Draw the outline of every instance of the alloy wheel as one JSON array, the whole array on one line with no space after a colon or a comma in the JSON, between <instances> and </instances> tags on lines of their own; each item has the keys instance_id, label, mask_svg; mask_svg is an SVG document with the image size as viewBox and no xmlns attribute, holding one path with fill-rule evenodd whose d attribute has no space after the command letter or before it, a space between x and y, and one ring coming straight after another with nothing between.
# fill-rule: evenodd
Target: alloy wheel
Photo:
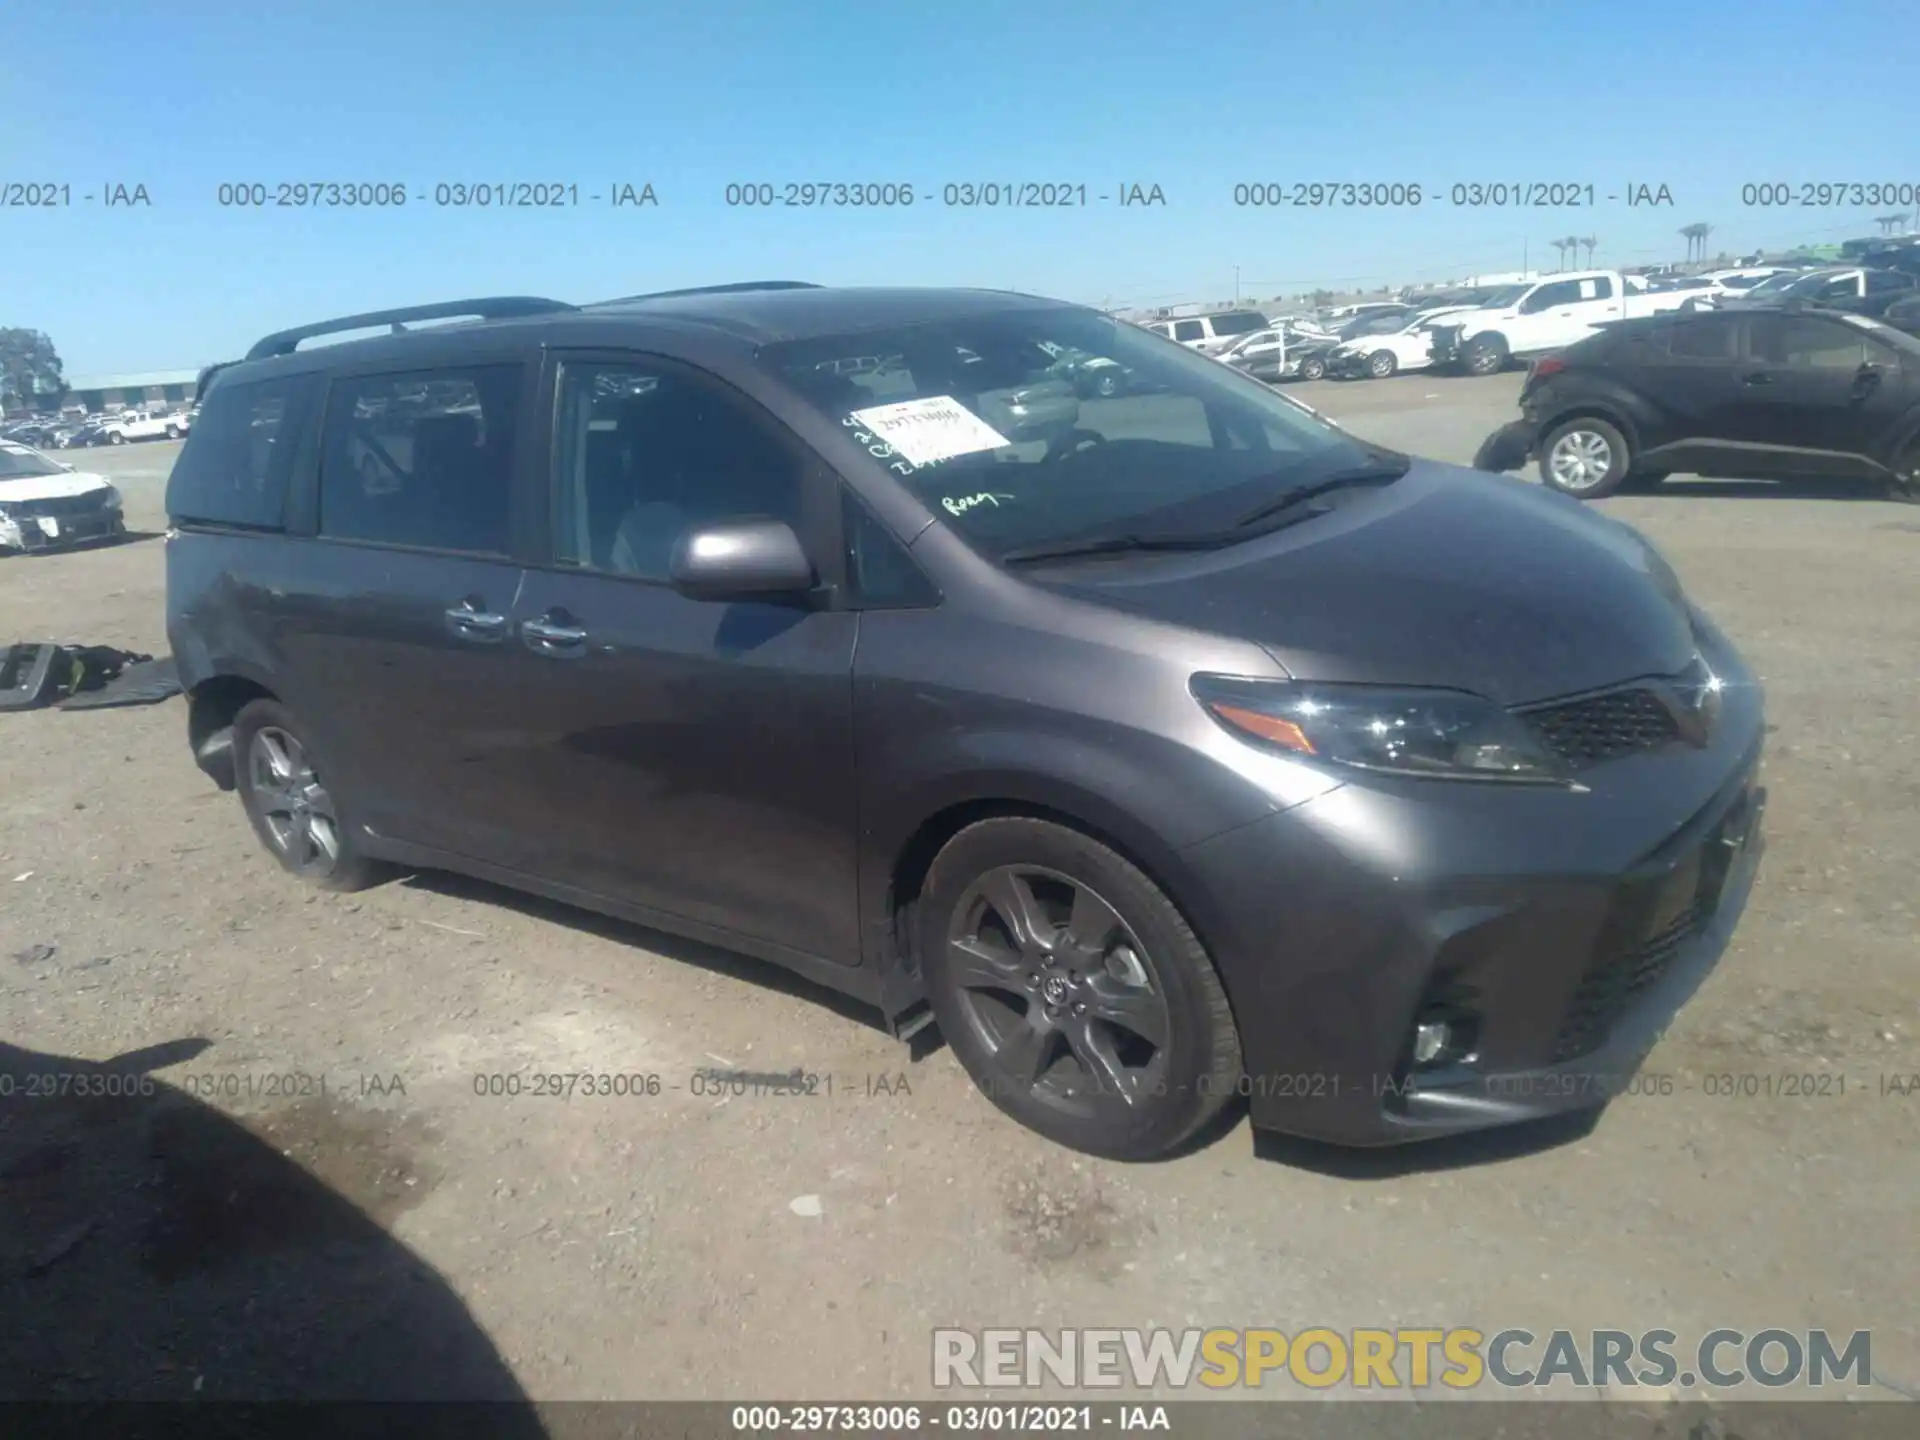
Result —
<instances>
[{"instance_id":1,"label":"alloy wheel","mask_svg":"<svg viewBox=\"0 0 1920 1440\"><path fill-rule=\"evenodd\" d=\"M1557 439L1549 453L1548 464L1557 485L1570 492L1581 492L1593 489L1604 481L1613 468L1613 449L1605 437L1593 431L1576 429L1568 431Z\"/></svg>"},{"instance_id":2,"label":"alloy wheel","mask_svg":"<svg viewBox=\"0 0 1920 1440\"><path fill-rule=\"evenodd\" d=\"M965 1019L989 1056L1000 1083L1075 1117L1132 1112L1165 1091L1172 1014L1138 937L1113 905L1084 883L1036 866L1001 866L982 874L960 897L948 929L946 967Z\"/></svg>"},{"instance_id":3,"label":"alloy wheel","mask_svg":"<svg viewBox=\"0 0 1920 1440\"><path fill-rule=\"evenodd\" d=\"M283 729L268 726L255 731L249 747L248 762L252 802L276 851L291 868L302 875L330 874L340 859L339 823L333 800L317 774L301 741Z\"/></svg>"}]
</instances>

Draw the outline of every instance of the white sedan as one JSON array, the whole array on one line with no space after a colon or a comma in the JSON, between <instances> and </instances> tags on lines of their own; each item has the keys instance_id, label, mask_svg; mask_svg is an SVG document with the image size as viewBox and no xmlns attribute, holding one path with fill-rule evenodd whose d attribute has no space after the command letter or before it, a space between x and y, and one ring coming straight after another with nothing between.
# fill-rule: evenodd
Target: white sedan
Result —
<instances>
[{"instance_id":1,"label":"white sedan","mask_svg":"<svg viewBox=\"0 0 1920 1440\"><path fill-rule=\"evenodd\" d=\"M1432 363L1432 334L1429 328L1434 321L1461 313L1474 307L1460 306L1418 312L1400 329L1381 334L1362 335L1338 345L1327 357L1327 373L1338 376L1386 378L1400 372L1428 368Z\"/></svg>"},{"instance_id":2,"label":"white sedan","mask_svg":"<svg viewBox=\"0 0 1920 1440\"><path fill-rule=\"evenodd\" d=\"M104 475L80 471L15 442L0 442L0 551L42 550L125 534L121 493Z\"/></svg>"}]
</instances>

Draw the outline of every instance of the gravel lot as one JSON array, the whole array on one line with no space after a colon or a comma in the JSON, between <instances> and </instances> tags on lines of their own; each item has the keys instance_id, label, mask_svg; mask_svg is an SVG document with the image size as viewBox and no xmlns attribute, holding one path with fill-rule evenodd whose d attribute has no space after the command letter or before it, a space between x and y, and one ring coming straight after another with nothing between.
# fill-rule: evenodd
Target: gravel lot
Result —
<instances>
[{"instance_id":1,"label":"gravel lot","mask_svg":"<svg viewBox=\"0 0 1920 1440\"><path fill-rule=\"evenodd\" d=\"M189 761L182 705L0 718L0 1082L34 1062L73 1072L139 1050L164 1081L208 1104L0 1099L0 1308L48 1323L0 1327L0 1394L526 1393L545 1398L882 1397L930 1393L930 1327L944 1324L1576 1327L1872 1329L1875 1375L1920 1385L1920 1095L1885 1094L1883 1078L1920 1073L1915 857L1920 854L1920 511L1857 493L1677 480L1662 493L1602 502L1653 536L1766 679L1772 709L1770 852L1736 943L1648 1063L1674 1091L1619 1100L1599 1120L1361 1157L1253 1139L1247 1127L1166 1165L1129 1167L1075 1158L1021 1131L980 1099L946 1050L911 1057L867 1016L768 967L477 884L424 875L349 897L307 893L258 852L239 811ZM0 561L0 635L164 650L162 544L152 536L110 549ZM1294 390L1365 436L1460 463L1511 410L1518 380L1414 376ZM533 1071L657 1073L678 1091L568 1100L476 1096L474 1075ZM833 1098L693 1097L685 1077L710 1064L840 1076ZM172 444L74 456L117 478L134 527L157 532ZM1844 1075L1844 1091L1783 1098L1773 1076ZM1714 1075L1759 1076L1748 1096L1708 1095Z\"/></svg>"}]
</instances>

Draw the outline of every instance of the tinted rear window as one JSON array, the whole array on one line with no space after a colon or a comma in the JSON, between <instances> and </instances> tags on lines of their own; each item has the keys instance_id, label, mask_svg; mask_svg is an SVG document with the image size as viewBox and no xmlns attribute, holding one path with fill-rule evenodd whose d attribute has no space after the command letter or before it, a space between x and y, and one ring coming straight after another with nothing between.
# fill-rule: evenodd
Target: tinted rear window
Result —
<instances>
[{"instance_id":1,"label":"tinted rear window","mask_svg":"<svg viewBox=\"0 0 1920 1440\"><path fill-rule=\"evenodd\" d=\"M173 522L198 522L262 529L279 528L283 523L285 497L300 434L318 384L317 377L303 375L257 382L217 384L207 396L169 480L166 507Z\"/></svg>"},{"instance_id":2,"label":"tinted rear window","mask_svg":"<svg viewBox=\"0 0 1920 1440\"><path fill-rule=\"evenodd\" d=\"M1266 327L1266 318L1256 313L1244 312L1234 312L1212 316L1212 327L1216 336L1235 336L1252 332Z\"/></svg>"}]
</instances>

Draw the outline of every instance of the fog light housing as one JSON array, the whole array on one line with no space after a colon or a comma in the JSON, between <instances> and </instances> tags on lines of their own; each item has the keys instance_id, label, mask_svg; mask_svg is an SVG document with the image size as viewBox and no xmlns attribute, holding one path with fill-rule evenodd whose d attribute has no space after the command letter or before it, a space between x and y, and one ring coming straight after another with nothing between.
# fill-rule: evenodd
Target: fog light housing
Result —
<instances>
[{"instance_id":1,"label":"fog light housing","mask_svg":"<svg viewBox=\"0 0 1920 1440\"><path fill-rule=\"evenodd\" d=\"M1449 1025L1442 1021L1424 1021L1415 1026L1412 1050L1412 1058L1415 1065L1428 1065L1447 1053L1452 1037Z\"/></svg>"}]
</instances>

